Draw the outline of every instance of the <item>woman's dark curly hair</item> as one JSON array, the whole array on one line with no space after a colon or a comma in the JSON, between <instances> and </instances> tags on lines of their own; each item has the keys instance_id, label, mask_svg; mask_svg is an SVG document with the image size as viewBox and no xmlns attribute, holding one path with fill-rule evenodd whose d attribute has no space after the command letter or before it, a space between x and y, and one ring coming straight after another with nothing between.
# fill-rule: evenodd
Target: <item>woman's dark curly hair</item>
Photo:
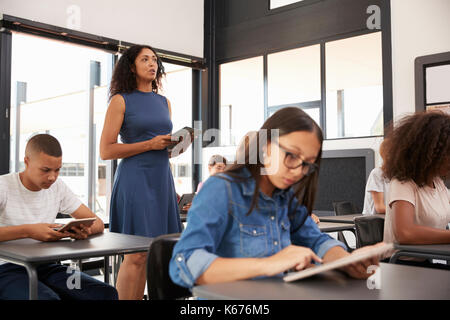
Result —
<instances>
[{"instance_id":1,"label":"woman's dark curly hair","mask_svg":"<svg viewBox=\"0 0 450 320\"><path fill-rule=\"evenodd\" d=\"M153 92L158 93L158 90L162 88L161 80L165 73L164 67L162 64L161 60L154 49L147 45L134 45L127 49L123 54L115 66L110 86L109 99L111 99L115 94L122 93L132 93L137 87L136 74L132 71L135 70L135 61L140 52L145 48L149 49L156 55L158 68L155 80L152 81L152 88Z\"/></svg>"},{"instance_id":2,"label":"woman's dark curly hair","mask_svg":"<svg viewBox=\"0 0 450 320\"><path fill-rule=\"evenodd\" d=\"M414 114L401 119L395 128L390 131L387 136L386 155L382 169L388 179L396 179L400 181L412 180L420 187L430 183L434 177L441 175L443 166L447 166L450 158L450 115L444 113L439 111L428 111Z\"/></svg>"}]
</instances>

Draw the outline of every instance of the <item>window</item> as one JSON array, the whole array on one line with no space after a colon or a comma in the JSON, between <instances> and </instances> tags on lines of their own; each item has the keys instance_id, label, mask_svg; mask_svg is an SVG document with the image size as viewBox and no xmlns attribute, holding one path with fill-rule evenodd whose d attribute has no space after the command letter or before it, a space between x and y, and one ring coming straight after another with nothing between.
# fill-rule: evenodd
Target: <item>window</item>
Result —
<instances>
[{"instance_id":1,"label":"window","mask_svg":"<svg viewBox=\"0 0 450 320\"><path fill-rule=\"evenodd\" d=\"M186 126L192 127L192 69L188 67L176 65L168 63L164 63L166 74L163 84L163 89L161 94L167 97L171 103L173 130L174 132ZM192 153L193 143L185 152L176 157L171 158L170 161L176 190L179 195L186 193L192 193L192 173L186 169L192 166Z\"/></svg>"},{"instance_id":2,"label":"window","mask_svg":"<svg viewBox=\"0 0 450 320\"><path fill-rule=\"evenodd\" d=\"M271 10L274 9L288 5L299 2L304 1L302 0L270 0L270 8Z\"/></svg>"},{"instance_id":3,"label":"window","mask_svg":"<svg viewBox=\"0 0 450 320\"><path fill-rule=\"evenodd\" d=\"M267 55L267 88L264 88L263 62L265 57L259 57L222 64L220 68L220 114L221 146L237 145L249 130L258 130L265 120L279 109L289 106L296 106L308 113L324 131L326 139L383 135L383 97L381 31L368 34L270 54ZM325 83L321 82L322 68L325 68ZM325 90L326 102L322 101L323 86ZM265 94L267 104L263 115L263 107ZM321 50L322 45L325 50Z\"/></svg>"},{"instance_id":4,"label":"window","mask_svg":"<svg viewBox=\"0 0 450 320\"><path fill-rule=\"evenodd\" d=\"M234 139L231 134L231 130L233 126L232 121L232 105L222 105L220 111L220 117L221 139L221 144L224 145L233 145L234 143Z\"/></svg>"},{"instance_id":5,"label":"window","mask_svg":"<svg viewBox=\"0 0 450 320\"><path fill-rule=\"evenodd\" d=\"M106 194L104 190L105 179L98 176L98 167L106 165L99 159L98 146L107 105L108 66L111 65L111 54L98 50L14 32L12 39L11 96L12 103L11 114L11 171L20 171L23 166L24 151L28 139L33 135L39 133L47 133L56 137L60 142L63 152L63 164L60 177L80 199L97 214L106 218ZM92 89L94 105L93 136L89 135L89 79L92 61L99 67L100 81ZM91 164L94 168L92 178L87 174ZM93 151L89 150L90 140L93 147ZM40 48L34 51L30 48Z\"/></svg>"},{"instance_id":6,"label":"window","mask_svg":"<svg viewBox=\"0 0 450 320\"><path fill-rule=\"evenodd\" d=\"M225 107L221 111L221 116L220 123L224 126L220 128L221 130L221 146L226 145L223 143L229 143L232 145L237 145L247 132L253 130L258 130L264 121L264 97L263 74L263 57L257 57L223 64L220 67L220 105ZM226 125L231 126L231 130L228 132Z\"/></svg>"},{"instance_id":7,"label":"window","mask_svg":"<svg viewBox=\"0 0 450 320\"><path fill-rule=\"evenodd\" d=\"M267 118L281 108L285 106L297 106L303 109L307 113L320 125L321 90L320 69L320 44L276 53L268 55L268 111Z\"/></svg>"},{"instance_id":8,"label":"window","mask_svg":"<svg viewBox=\"0 0 450 320\"><path fill-rule=\"evenodd\" d=\"M335 138L383 135L383 94L382 71L381 32L378 32L326 43L326 128L326 139Z\"/></svg>"}]
</instances>

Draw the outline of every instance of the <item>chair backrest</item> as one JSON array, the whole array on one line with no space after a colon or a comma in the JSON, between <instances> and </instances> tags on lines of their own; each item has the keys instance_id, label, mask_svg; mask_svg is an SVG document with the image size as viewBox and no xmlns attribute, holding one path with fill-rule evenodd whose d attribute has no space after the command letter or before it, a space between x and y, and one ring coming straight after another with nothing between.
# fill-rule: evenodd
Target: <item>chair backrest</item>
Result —
<instances>
[{"instance_id":1,"label":"chair backrest","mask_svg":"<svg viewBox=\"0 0 450 320\"><path fill-rule=\"evenodd\" d=\"M358 214L356 206L351 202L349 201L337 201L332 203L333 205L334 210L337 216L341 215Z\"/></svg>"},{"instance_id":2,"label":"chair backrest","mask_svg":"<svg viewBox=\"0 0 450 320\"><path fill-rule=\"evenodd\" d=\"M384 223L385 219L383 217L375 216L367 215L369 216L358 217L354 219L355 224L356 234L356 247L359 248L365 246L374 244L383 241L384 227Z\"/></svg>"},{"instance_id":3,"label":"chair backrest","mask_svg":"<svg viewBox=\"0 0 450 320\"><path fill-rule=\"evenodd\" d=\"M191 296L192 294L189 289L179 286L172 282L169 275L169 263L172 256L173 248L179 239L180 237L180 233L164 235L155 238L155 239L150 246L147 261L147 283L148 295L150 299L159 300L177 299Z\"/></svg>"}]
</instances>

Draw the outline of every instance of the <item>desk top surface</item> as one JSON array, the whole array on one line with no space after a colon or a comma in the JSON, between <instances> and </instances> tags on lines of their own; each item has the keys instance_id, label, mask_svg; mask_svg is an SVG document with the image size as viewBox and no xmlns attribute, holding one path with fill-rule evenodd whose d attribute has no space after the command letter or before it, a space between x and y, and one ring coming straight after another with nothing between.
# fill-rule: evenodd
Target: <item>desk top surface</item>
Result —
<instances>
[{"instance_id":1,"label":"desk top surface","mask_svg":"<svg viewBox=\"0 0 450 320\"><path fill-rule=\"evenodd\" d=\"M355 226L354 223L347 223L327 222L323 222L322 219L318 225L319 229L323 232L333 232L349 230L353 230Z\"/></svg>"},{"instance_id":2,"label":"desk top surface","mask_svg":"<svg viewBox=\"0 0 450 320\"><path fill-rule=\"evenodd\" d=\"M106 231L102 234L94 235L85 240L79 240L63 239L52 242L43 242L31 239L23 239L0 242L0 259L11 259L15 261L34 263L71 259L77 259L102 256L140 252L148 250L152 242L153 238L130 235L108 232Z\"/></svg>"},{"instance_id":3,"label":"desk top surface","mask_svg":"<svg viewBox=\"0 0 450 320\"><path fill-rule=\"evenodd\" d=\"M338 271L330 271L308 278L293 282L287 283L280 278L274 277L265 279L237 281L233 282L199 286L194 287L193 292L197 297L208 299L231 300L235 299L242 300L331 300L378 300L401 299L450 299L450 277L448 271L391 264L380 263L380 289L376 289L368 284L367 280L358 280L350 278Z\"/></svg>"},{"instance_id":4,"label":"desk top surface","mask_svg":"<svg viewBox=\"0 0 450 320\"><path fill-rule=\"evenodd\" d=\"M331 222L350 223L354 223L354 219L357 217L369 216L370 215L356 214L350 214L350 215L330 216L319 216L320 221L327 222ZM376 216L384 218L386 216L383 214L376 214L373 216Z\"/></svg>"},{"instance_id":5,"label":"desk top surface","mask_svg":"<svg viewBox=\"0 0 450 320\"><path fill-rule=\"evenodd\" d=\"M422 245L401 245L395 244L395 249L403 251L415 252L424 253L430 253L437 254L450 255L450 244L444 244Z\"/></svg>"}]
</instances>

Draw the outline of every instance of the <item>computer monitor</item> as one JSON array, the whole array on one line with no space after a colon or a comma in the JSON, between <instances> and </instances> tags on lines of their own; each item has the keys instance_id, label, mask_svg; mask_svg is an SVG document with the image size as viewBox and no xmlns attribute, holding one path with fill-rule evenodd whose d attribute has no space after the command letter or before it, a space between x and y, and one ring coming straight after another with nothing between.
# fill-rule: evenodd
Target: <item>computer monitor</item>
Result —
<instances>
[{"instance_id":1,"label":"computer monitor","mask_svg":"<svg viewBox=\"0 0 450 320\"><path fill-rule=\"evenodd\" d=\"M322 155L318 186L318 193L317 193L313 212L319 216L328 215L334 215L333 201L350 201L354 203L358 211L362 212L364 202L365 186L369 175L375 164L375 155L373 149L349 149L345 150L324 150Z\"/></svg>"}]
</instances>

